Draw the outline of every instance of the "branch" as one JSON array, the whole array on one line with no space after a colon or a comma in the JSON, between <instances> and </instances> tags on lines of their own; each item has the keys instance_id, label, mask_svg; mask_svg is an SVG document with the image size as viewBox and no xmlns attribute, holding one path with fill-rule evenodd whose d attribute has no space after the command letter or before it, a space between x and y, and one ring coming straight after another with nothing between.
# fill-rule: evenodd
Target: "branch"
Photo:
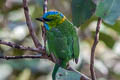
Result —
<instances>
[{"instance_id":1,"label":"branch","mask_svg":"<svg viewBox=\"0 0 120 80\"><path fill-rule=\"evenodd\" d=\"M45 59L51 59L51 58L47 56L35 55L23 55L21 56L0 56L0 59L4 59L8 60L13 59L22 59L27 58L38 59L36 58Z\"/></svg>"},{"instance_id":2,"label":"branch","mask_svg":"<svg viewBox=\"0 0 120 80\"><path fill-rule=\"evenodd\" d=\"M27 25L31 36L34 43L36 47L37 48L41 48L42 46L37 38L34 30L32 24L31 18L29 16L29 12L27 0L23 0L24 13L25 15Z\"/></svg>"},{"instance_id":3,"label":"branch","mask_svg":"<svg viewBox=\"0 0 120 80\"><path fill-rule=\"evenodd\" d=\"M100 18L98 18L97 27L96 28L96 32L93 45L91 49L91 56L90 65L90 69L92 80L96 80L96 78L94 68L94 59L95 55L94 57L95 51L95 49L97 44L99 40L99 36L100 24L102 23L102 19Z\"/></svg>"},{"instance_id":4,"label":"branch","mask_svg":"<svg viewBox=\"0 0 120 80\"><path fill-rule=\"evenodd\" d=\"M44 26L42 26L42 35L44 42L44 47L46 50L46 30ZM44 0L43 10L43 14L47 12L47 6L48 0Z\"/></svg>"},{"instance_id":5,"label":"branch","mask_svg":"<svg viewBox=\"0 0 120 80\"><path fill-rule=\"evenodd\" d=\"M43 14L47 12L47 8L48 0L44 0L43 10Z\"/></svg>"},{"instance_id":6,"label":"branch","mask_svg":"<svg viewBox=\"0 0 120 80\"><path fill-rule=\"evenodd\" d=\"M80 80L92 80L85 75L77 71L68 65L67 70L69 70L75 72L76 72L81 75Z\"/></svg>"},{"instance_id":7,"label":"branch","mask_svg":"<svg viewBox=\"0 0 120 80\"><path fill-rule=\"evenodd\" d=\"M54 59L51 54L49 57L49 54L48 56L45 50L45 49L38 48L40 49L37 48L25 47L21 45L16 44L11 42L7 42L0 40L0 44L2 44L10 47L19 49L24 50L32 51L40 53L42 53L42 55L40 56L36 55L38 56L34 55L29 55L15 56L0 56L0 59L8 59L6 60L11 59L16 59L29 58L38 58L47 59L55 63L56 63L55 59ZM43 56L43 54L44 54L44 55Z\"/></svg>"},{"instance_id":8,"label":"branch","mask_svg":"<svg viewBox=\"0 0 120 80\"><path fill-rule=\"evenodd\" d=\"M36 52L40 52L44 53L45 51L44 50L40 50L37 48L25 47L21 45L16 44L11 42L7 42L0 40L0 44L2 44L10 47L19 49L23 50L27 50Z\"/></svg>"}]
</instances>

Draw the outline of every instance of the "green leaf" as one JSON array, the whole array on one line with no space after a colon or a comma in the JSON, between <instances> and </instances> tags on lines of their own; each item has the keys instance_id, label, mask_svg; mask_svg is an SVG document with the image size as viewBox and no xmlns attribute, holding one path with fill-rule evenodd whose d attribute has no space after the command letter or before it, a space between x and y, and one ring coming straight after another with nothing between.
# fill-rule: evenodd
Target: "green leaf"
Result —
<instances>
[{"instance_id":1,"label":"green leaf","mask_svg":"<svg viewBox=\"0 0 120 80\"><path fill-rule=\"evenodd\" d=\"M112 36L106 34L102 32L101 31L99 37L100 41L103 41L106 45L108 47L112 49L115 43L115 41ZM95 33L96 32L93 32L93 36Z\"/></svg>"},{"instance_id":2,"label":"green leaf","mask_svg":"<svg viewBox=\"0 0 120 80\"><path fill-rule=\"evenodd\" d=\"M95 10L96 6L92 1L93 0L72 0L72 18L74 25L76 25L78 27L82 24L92 16Z\"/></svg>"},{"instance_id":3,"label":"green leaf","mask_svg":"<svg viewBox=\"0 0 120 80\"><path fill-rule=\"evenodd\" d=\"M96 14L97 16L102 18L106 23L113 25L117 19L120 15L120 0L101 0L98 5L96 10Z\"/></svg>"},{"instance_id":4,"label":"green leaf","mask_svg":"<svg viewBox=\"0 0 120 80\"><path fill-rule=\"evenodd\" d=\"M84 77L87 79L83 79L83 74L81 73L76 72L72 71L69 71L64 69L60 67L56 75L56 80L91 80L89 78L84 75Z\"/></svg>"},{"instance_id":5,"label":"green leaf","mask_svg":"<svg viewBox=\"0 0 120 80\"><path fill-rule=\"evenodd\" d=\"M114 30L120 35L120 20L116 21L117 22L113 25L106 24L104 25Z\"/></svg>"},{"instance_id":6,"label":"green leaf","mask_svg":"<svg viewBox=\"0 0 120 80\"><path fill-rule=\"evenodd\" d=\"M115 41L111 36L101 32L100 35L100 40L102 40L109 48L113 48L113 47L115 43Z\"/></svg>"},{"instance_id":7,"label":"green leaf","mask_svg":"<svg viewBox=\"0 0 120 80\"><path fill-rule=\"evenodd\" d=\"M83 31L87 28L88 28L90 23L92 23L92 22L97 20L98 18L96 16L92 16L91 18L87 20L84 24L82 24L80 29Z\"/></svg>"}]
</instances>

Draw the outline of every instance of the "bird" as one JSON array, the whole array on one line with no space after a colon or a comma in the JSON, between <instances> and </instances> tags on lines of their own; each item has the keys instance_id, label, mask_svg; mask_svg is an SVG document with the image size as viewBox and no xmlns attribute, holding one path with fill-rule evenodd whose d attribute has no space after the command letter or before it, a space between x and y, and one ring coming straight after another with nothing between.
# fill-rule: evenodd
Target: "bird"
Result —
<instances>
[{"instance_id":1,"label":"bird","mask_svg":"<svg viewBox=\"0 0 120 80\"><path fill-rule=\"evenodd\" d=\"M46 38L47 42L46 47L47 47L47 51L49 54L53 54L56 58L57 59L59 60L59 63L56 63L54 67L54 69L52 73L52 79L55 80L56 80L56 74L60 66L61 67L65 69L67 68L68 62L72 59L77 63L78 63L79 53L79 39L77 33L77 32L74 25L63 15L64 14L58 11L49 11L45 13L44 13L42 17L38 18L35 19L42 22L43 22L46 30Z\"/></svg>"}]
</instances>

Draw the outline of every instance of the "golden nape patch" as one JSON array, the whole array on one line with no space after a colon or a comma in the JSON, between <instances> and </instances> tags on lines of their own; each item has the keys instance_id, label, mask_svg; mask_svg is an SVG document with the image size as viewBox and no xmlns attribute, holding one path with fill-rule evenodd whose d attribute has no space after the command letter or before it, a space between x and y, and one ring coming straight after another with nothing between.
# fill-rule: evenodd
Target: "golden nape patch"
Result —
<instances>
[{"instance_id":1,"label":"golden nape patch","mask_svg":"<svg viewBox=\"0 0 120 80\"><path fill-rule=\"evenodd\" d=\"M64 16L60 22L61 23L65 21L66 17Z\"/></svg>"}]
</instances>

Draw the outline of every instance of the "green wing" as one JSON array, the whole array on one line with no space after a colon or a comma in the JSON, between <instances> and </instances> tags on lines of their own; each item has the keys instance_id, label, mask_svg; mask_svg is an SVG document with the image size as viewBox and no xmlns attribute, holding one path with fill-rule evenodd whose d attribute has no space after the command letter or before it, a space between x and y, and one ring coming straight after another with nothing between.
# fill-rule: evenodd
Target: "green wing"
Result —
<instances>
[{"instance_id":1,"label":"green wing","mask_svg":"<svg viewBox=\"0 0 120 80\"><path fill-rule=\"evenodd\" d=\"M68 40L69 50L70 48L72 55L73 60L74 59L76 63L78 62L79 54L79 42L76 32L74 35L70 36L69 35L67 42Z\"/></svg>"},{"instance_id":2,"label":"green wing","mask_svg":"<svg viewBox=\"0 0 120 80\"><path fill-rule=\"evenodd\" d=\"M75 62L77 63L78 62L79 54L79 41L77 35L73 36L73 49L74 53L72 54L74 54Z\"/></svg>"},{"instance_id":3,"label":"green wing","mask_svg":"<svg viewBox=\"0 0 120 80\"><path fill-rule=\"evenodd\" d=\"M68 38L64 35L60 32L62 31L58 31L60 30L56 28L53 28L47 32L47 38L48 42L47 40L48 44L49 52L54 53L55 56L60 59L66 61L70 60L72 55L70 51L69 46L67 40L68 42Z\"/></svg>"},{"instance_id":4,"label":"green wing","mask_svg":"<svg viewBox=\"0 0 120 80\"><path fill-rule=\"evenodd\" d=\"M71 51L73 55L72 58L74 58L77 64L77 60L79 57L79 41L77 33L74 26L70 21L66 20L65 20L62 24L58 26L59 28L63 33L63 34L67 36L68 40L69 44L68 42L69 47L72 47ZM71 45L71 43L72 43L72 44Z\"/></svg>"}]
</instances>

